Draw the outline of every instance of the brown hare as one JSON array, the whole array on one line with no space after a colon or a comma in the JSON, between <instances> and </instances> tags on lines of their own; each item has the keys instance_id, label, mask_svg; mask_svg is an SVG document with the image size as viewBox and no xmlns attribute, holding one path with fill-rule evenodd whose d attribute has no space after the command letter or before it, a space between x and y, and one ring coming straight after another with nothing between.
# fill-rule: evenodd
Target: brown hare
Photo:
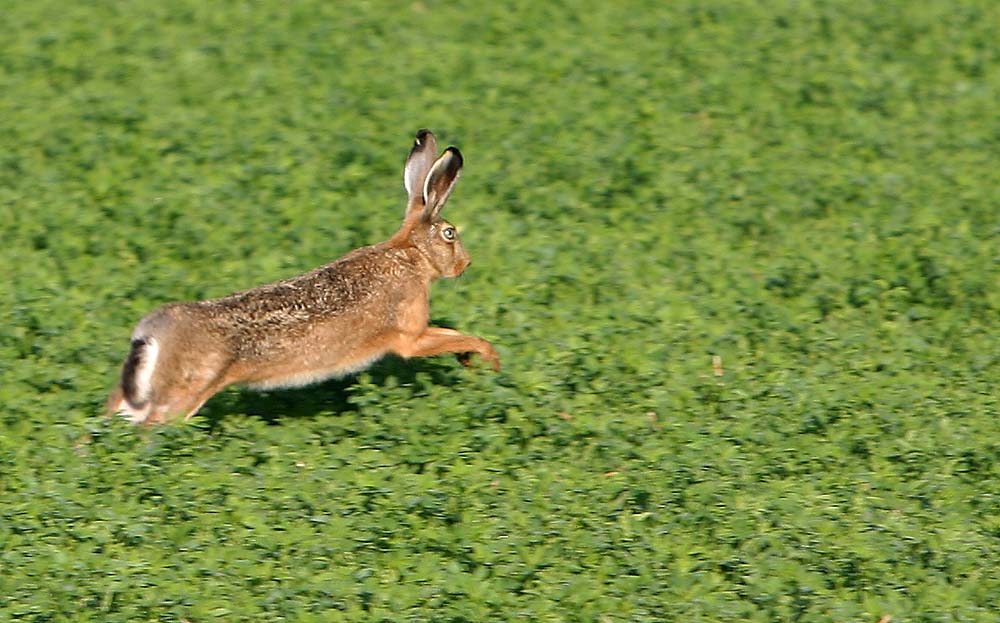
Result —
<instances>
[{"instance_id":1,"label":"brown hare","mask_svg":"<svg viewBox=\"0 0 1000 623\"><path fill-rule=\"evenodd\" d=\"M438 158L436 140L428 130L419 131L406 162L403 179L409 198L402 227L387 241L353 251L331 263L295 277L209 301L167 304L141 319L131 337L131 349L123 365L119 383L107 401L108 414L121 413L135 423L161 423L175 417L191 418L212 395L229 385L238 383L261 389L296 387L359 371L389 352L406 358L451 353L477 353L499 371L499 355L488 341L450 329L429 326L429 285L438 278L460 276L471 262L455 228L439 215L460 174L463 160L458 148L450 147Z\"/></svg>"}]
</instances>

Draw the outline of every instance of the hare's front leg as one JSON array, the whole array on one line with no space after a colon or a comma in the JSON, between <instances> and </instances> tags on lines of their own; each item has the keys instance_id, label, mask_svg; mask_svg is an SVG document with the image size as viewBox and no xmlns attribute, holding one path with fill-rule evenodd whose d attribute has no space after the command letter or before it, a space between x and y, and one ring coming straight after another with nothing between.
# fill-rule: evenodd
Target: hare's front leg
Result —
<instances>
[{"instance_id":1,"label":"hare's front leg","mask_svg":"<svg viewBox=\"0 0 1000 623\"><path fill-rule=\"evenodd\" d=\"M500 361L499 356L492 344L482 338L466 335L452 329L436 327L427 327L422 334L413 339L405 340L398 350L398 354L408 358L412 357L429 356L447 353L477 353L485 360L490 363L495 370L500 371Z\"/></svg>"}]
</instances>

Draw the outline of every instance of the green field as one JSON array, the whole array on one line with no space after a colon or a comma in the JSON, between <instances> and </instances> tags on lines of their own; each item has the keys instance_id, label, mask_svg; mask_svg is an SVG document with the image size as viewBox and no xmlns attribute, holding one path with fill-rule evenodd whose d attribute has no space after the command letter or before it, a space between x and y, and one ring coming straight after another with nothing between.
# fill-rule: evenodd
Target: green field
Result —
<instances>
[{"instance_id":1,"label":"green field","mask_svg":"<svg viewBox=\"0 0 1000 623\"><path fill-rule=\"evenodd\" d=\"M386 621L699 622L997 622L1000 609L1000 4L992 0L576 2L68 2L37 0L4 5L0 33L0 620L42 622ZM219 296L304 271L393 234L403 215L402 166L415 131L424 126L462 150L467 166L444 214L459 226L474 263L464 277L434 286L434 321L496 343L505 368L463 367L451 357L384 361L358 376L299 390L261 394L230 387L187 424L142 429L100 414L138 318L163 303Z\"/></svg>"}]
</instances>

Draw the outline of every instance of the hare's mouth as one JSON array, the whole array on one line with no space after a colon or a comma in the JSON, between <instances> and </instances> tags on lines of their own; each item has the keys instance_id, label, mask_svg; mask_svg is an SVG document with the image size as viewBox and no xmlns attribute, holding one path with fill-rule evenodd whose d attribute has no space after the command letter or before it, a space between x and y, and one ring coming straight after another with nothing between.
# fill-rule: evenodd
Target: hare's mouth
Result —
<instances>
[{"instance_id":1,"label":"hare's mouth","mask_svg":"<svg viewBox=\"0 0 1000 623\"><path fill-rule=\"evenodd\" d=\"M471 260L467 259L463 259L456 262L453 267L453 272L452 277L460 277L471 264Z\"/></svg>"}]
</instances>

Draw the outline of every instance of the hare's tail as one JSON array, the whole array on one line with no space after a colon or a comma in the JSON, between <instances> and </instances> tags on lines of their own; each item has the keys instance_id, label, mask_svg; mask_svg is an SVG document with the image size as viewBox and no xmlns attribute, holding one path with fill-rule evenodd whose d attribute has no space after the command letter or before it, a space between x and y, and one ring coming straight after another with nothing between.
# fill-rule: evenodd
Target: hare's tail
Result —
<instances>
[{"instance_id":1,"label":"hare's tail","mask_svg":"<svg viewBox=\"0 0 1000 623\"><path fill-rule=\"evenodd\" d=\"M159 349L158 341L154 337L146 336L133 338L130 351L122 368L121 381L121 388L124 400L131 411L144 411L143 407L147 406L152 394L152 377L156 366Z\"/></svg>"}]
</instances>

